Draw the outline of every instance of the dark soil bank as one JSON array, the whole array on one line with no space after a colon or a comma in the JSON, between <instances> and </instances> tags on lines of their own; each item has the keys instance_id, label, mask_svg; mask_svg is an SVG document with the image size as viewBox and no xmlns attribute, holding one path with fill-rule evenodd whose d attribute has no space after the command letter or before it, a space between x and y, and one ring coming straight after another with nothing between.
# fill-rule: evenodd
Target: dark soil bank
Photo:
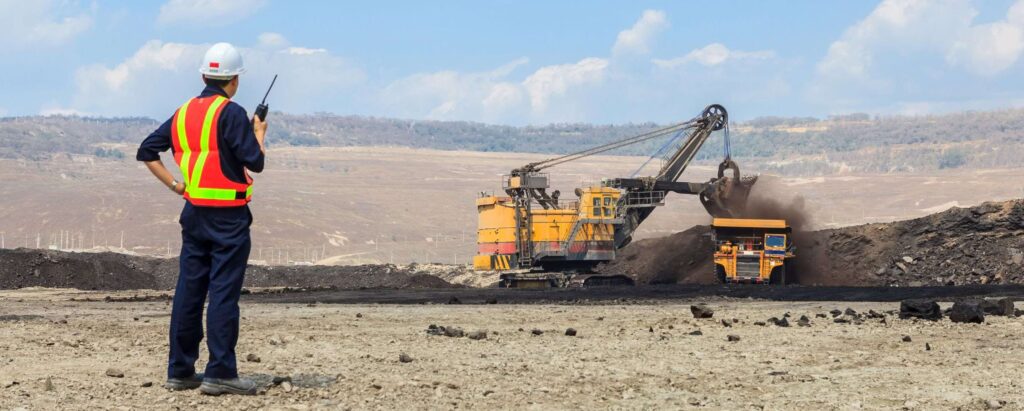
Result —
<instances>
[{"instance_id":1,"label":"dark soil bank","mask_svg":"<svg viewBox=\"0 0 1024 411\"><path fill-rule=\"evenodd\" d=\"M178 272L178 260L142 257L111 253L72 253L46 250L24 249L8 250L0 249L0 289L13 289L31 287L73 288L87 290L168 289L174 288ZM454 286L436 276L417 272L413 266L407 269L389 265L362 265L352 266L249 266L245 281L245 287L284 287L354 289L371 288L445 288Z\"/></svg>"}]
</instances>

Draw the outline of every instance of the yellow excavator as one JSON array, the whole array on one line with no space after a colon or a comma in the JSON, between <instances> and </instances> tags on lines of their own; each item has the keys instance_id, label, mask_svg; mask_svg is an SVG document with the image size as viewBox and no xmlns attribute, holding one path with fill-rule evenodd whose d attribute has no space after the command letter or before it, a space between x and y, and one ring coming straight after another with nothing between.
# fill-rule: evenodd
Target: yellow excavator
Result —
<instances>
[{"instance_id":1,"label":"yellow excavator","mask_svg":"<svg viewBox=\"0 0 1024 411\"><path fill-rule=\"evenodd\" d=\"M740 214L756 177L741 177L737 164L731 160L728 132L728 115L724 106L713 104L693 119L636 136L519 167L504 176L502 186L505 196L483 194L476 201L478 212L478 252L473 261L475 271L501 271L499 286L523 288L586 285L632 285L632 279L625 275L596 274L593 270L598 264L616 259L616 251L629 244L635 231L665 199L668 193L695 194L713 217L732 217ZM604 179L600 185L575 188L576 199L566 201L557 190L549 192L549 168L575 160L663 137L670 137L651 158L663 157L665 161L658 173L652 176ZM678 179L713 132L723 130L725 137L725 157L719 165L717 177L703 183L682 182Z\"/></svg>"}]
</instances>

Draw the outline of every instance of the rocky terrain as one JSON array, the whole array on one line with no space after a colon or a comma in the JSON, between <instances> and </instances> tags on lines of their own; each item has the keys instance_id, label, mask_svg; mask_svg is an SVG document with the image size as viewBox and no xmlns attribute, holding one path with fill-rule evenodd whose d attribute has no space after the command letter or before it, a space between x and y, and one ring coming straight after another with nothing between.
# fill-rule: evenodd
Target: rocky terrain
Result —
<instances>
[{"instance_id":1,"label":"rocky terrain","mask_svg":"<svg viewBox=\"0 0 1024 411\"><path fill-rule=\"evenodd\" d=\"M562 305L394 305L272 304L244 302L238 351L240 373L259 382L262 394L252 397L207 397L195 391L169 392L161 387L165 376L169 306L166 301L122 302L83 301L83 297L110 293L36 289L0 291L0 409L404 409L669 409L810 410L905 409L1018 410L1024 406L1024 348L1018 343L1024 336L1024 319L987 314L982 324L952 321L953 313L937 320L900 316L900 303L773 302L719 299L652 304ZM205 367L205 345L200 354L199 368ZM699 319L692 305L701 302Z\"/></svg>"},{"instance_id":2,"label":"rocky terrain","mask_svg":"<svg viewBox=\"0 0 1024 411\"><path fill-rule=\"evenodd\" d=\"M955 208L921 218L884 224L871 224L812 233L809 244L802 244L801 257L809 257L799 266L798 273L818 266L821 272L830 274L820 277L820 283L834 284L845 281L855 284L901 285L901 286L1024 283L1024 267L1021 254L1024 249L1024 199L1002 202L992 202L969 208Z\"/></svg>"}]
</instances>

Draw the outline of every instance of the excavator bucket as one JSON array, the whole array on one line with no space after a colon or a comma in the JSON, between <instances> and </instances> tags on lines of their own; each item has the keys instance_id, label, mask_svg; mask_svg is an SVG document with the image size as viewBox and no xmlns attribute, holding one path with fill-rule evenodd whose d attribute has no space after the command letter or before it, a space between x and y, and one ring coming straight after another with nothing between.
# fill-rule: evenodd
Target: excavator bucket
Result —
<instances>
[{"instance_id":1,"label":"excavator bucket","mask_svg":"<svg viewBox=\"0 0 1024 411\"><path fill-rule=\"evenodd\" d=\"M719 166L718 177L711 180L699 196L701 202L711 216L721 218L731 218L743 215L751 189L756 182L757 176L741 177L738 165L732 160L727 158ZM726 170L732 170L731 176L726 174Z\"/></svg>"}]
</instances>

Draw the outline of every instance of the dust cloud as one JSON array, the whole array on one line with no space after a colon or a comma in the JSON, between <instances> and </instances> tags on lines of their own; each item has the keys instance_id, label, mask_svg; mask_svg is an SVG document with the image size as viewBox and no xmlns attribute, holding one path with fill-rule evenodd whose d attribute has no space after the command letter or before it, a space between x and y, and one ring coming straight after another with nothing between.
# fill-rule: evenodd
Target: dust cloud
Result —
<instances>
[{"instance_id":1,"label":"dust cloud","mask_svg":"<svg viewBox=\"0 0 1024 411\"><path fill-rule=\"evenodd\" d=\"M759 177L751 189L746 205L739 214L737 218L776 219L786 220L795 233L809 231L812 223L811 215L806 206L806 202L804 197L782 182L778 176L764 175Z\"/></svg>"}]
</instances>

